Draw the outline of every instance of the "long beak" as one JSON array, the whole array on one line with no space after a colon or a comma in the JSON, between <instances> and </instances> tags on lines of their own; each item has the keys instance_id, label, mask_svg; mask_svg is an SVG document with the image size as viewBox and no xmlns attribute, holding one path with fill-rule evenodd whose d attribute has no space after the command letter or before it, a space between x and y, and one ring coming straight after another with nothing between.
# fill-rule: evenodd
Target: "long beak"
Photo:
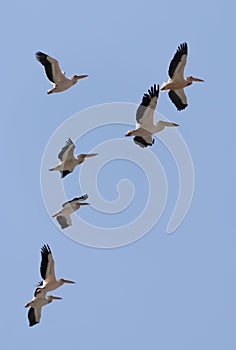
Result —
<instances>
[{"instance_id":1,"label":"long beak","mask_svg":"<svg viewBox=\"0 0 236 350\"><path fill-rule=\"evenodd\" d=\"M26 308L30 306L30 302L25 304L25 308Z\"/></svg>"},{"instance_id":2,"label":"long beak","mask_svg":"<svg viewBox=\"0 0 236 350\"><path fill-rule=\"evenodd\" d=\"M79 75L81 76L77 76L77 80L78 80L88 77L88 75Z\"/></svg>"},{"instance_id":3,"label":"long beak","mask_svg":"<svg viewBox=\"0 0 236 350\"><path fill-rule=\"evenodd\" d=\"M62 298L60 297L55 296L51 296L52 299L55 300L62 300Z\"/></svg>"},{"instance_id":4,"label":"long beak","mask_svg":"<svg viewBox=\"0 0 236 350\"><path fill-rule=\"evenodd\" d=\"M200 82L204 82L204 80L202 79L192 77L192 81Z\"/></svg>"},{"instance_id":5,"label":"long beak","mask_svg":"<svg viewBox=\"0 0 236 350\"><path fill-rule=\"evenodd\" d=\"M159 121L163 124L161 125L168 126L178 126L180 125L172 122Z\"/></svg>"},{"instance_id":6,"label":"long beak","mask_svg":"<svg viewBox=\"0 0 236 350\"><path fill-rule=\"evenodd\" d=\"M66 283L71 284L75 284L76 282L68 280L63 279L63 282Z\"/></svg>"},{"instance_id":7,"label":"long beak","mask_svg":"<svg viewBox=\"0 0 236 350\"><path fill-rule=\"evenodd\" d=\"M81 205L90 205L90 203L79 203L81 207Z\"/></svg>"}]
</instances>

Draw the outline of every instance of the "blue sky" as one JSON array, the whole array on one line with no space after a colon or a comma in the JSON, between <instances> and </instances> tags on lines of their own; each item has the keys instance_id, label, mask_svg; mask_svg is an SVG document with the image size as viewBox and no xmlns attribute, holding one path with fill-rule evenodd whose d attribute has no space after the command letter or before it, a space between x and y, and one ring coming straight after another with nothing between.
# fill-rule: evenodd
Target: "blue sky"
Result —
<instances>
[{"instance_id":1,"label":"blue sky","mask_svg":"<svg viewBox=\"0 0 236 350\"><path fill-rule=\"evenodd\" d=\"M235 310L236 274L234 221L235 201L235 160L233 144L235 127L234 106L234 76L235 42L233 27L235 8L231 1L220 2L206 1L191 2L129 1L110 2L101 0L96 2L69 1L60 5L56 1L35 3L28 1L4 3L1 16L2 48L1 92L2 100L1 147L4 161L2 165L2 224L1 275L2 281L1 344L5 349L28 348L40 349L44 340L51 347L61 349L66 346L86 349L158 349L235 349ZM178 196L178 179L175 163L162 143L157 141L151 150L157 156L165 170L169 189L166 207L157 225L140 240L122 248L104 250L87 247L70 240L54 225L44 206L40 185L40 168L44 150L53 132L68 118L79 111L100 104L114 102L139 103L144 92L154 83L166 81L168 64L178 45L185 40L189 46L189 55L185 74L205 78L205 84L195 84L187 89L189 105L185 111L177 112L164 91L159 98L158 111L168 118L180 124L179 131L187 144L193 160L195 172L195 191L191 207L182 225L171 235L166 235L166 227ZM146 198L148 184L142 170L122 159L109 164L99 173L98 188L106 200L116 200L116 183L125 177L134 183L136 197L129 212L114 216L96 213L92 208L82 208L79 215L93 224L115 225L127 222L143 209L142 198ZM53 293L64 298L43 308L41 324L29 329L24 303L31 299L35 285L39 280L40 247L45 243L49 243L55 258L57 276L75 280L77 285L66 285ZM33 54L39 49L59 59L61 67L69 76L75 74L89 74L88 78L64 93L47 96L46 91L51 87ZM122 137L127 130L123 125L113 126L100 130L83 140L82 151L87 151L103 140ZM79 173L78 168L65 183L67 196L74 196L75 181ZM81 192L78 184L75 191Z\"/></svg>"}]
</instances>

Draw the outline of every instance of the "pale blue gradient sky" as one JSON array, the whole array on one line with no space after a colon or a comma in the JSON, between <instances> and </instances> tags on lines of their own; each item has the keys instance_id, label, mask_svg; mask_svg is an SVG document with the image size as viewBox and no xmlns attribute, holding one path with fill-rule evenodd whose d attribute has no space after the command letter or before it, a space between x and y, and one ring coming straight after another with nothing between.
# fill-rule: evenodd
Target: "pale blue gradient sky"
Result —
<instances>
[{"instance_id":1,"label":"pale blue gradient sky","mask_svg":"<svg viewBox=\"0 0 236 350\"><path fill-rule=\"evenodd\" d=\"M236 312L235 308L236 276L234 215L235 209L235 157L234 153L235 107L234 69L236 52L234 32L235 8L231 1L218 2L201 0L197 2L183 1L124 1L114 2L102 0L98 2L68 1L60 4L56 1L42 1L38 3L29 1L7 2L2 6L1 19L2 46L1 87L1 146L3 157L1 180L2 187L1 298L1 347L5 349L41 349L43 342L48 342L46 348L76 347L84 350L129 349L197 350L201 349L234 350L236 345L235 332ZM165 235L166 227L177 196L177 173L173 161L163 145L157 142L152 148L166 168L169 190L167 207L156 227L142 239L124 248L109 250L92 249L78 244L65 237L50 220L43 204L39 182L40 164L44 149L51 134L64 120L81 109L107 102L126 102L139 103L143 94L149 86L166 80L168 64L179 43L185 41L189 43L189 57L186 73L204 78L206 82L188 87L189 108L178 113L163 92L157 109L168 118L181 124L180 132L187 143L193 159L196 177L196 186L192 205L185 221L173 235ZM46 242L50 245L55 256L57 276L77 280L76 286L65 286L53 293L64 298L44 308L41 325L29 328L24 303L31 299L35 284L39 279L40 246ZM50 86L39 63L35 59L34 54L38 49L60 59L61 67L68 75L88 73L90 77L63 94L47 96L46 91ZM100 190L108 199L117 197L115 183L109 180L113 172L110 164L100 180ZM130 176L135 185L143 181L143 176L130 167ZM119 135L125 131L120 128L113 131ZM136 211L143 207L138 199ZM93 212L89 207L83 216ZM119 168L114 164L117 174L119 181ZM120 179L125 175L120 170ZM88 147L90 140L83 146Z\"/></svg>"}]
</instances>

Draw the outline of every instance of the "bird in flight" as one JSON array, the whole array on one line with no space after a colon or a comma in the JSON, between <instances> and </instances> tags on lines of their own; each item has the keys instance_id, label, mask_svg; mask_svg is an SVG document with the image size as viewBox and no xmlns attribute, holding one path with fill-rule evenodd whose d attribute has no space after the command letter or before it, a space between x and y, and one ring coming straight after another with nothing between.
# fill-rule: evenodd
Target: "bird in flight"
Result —
<instances>
[{"instance_id":1,"label":"bird in flight","mask_svg":"<svg viewBox=\"0 0 236 350\"><path fill-rule=\"evenodd\" d=\"M179 45L177 50L173 58L170 63L168 72L169 78L167 82L163 83L161 87L161 91L165 90L169 90L168 94L170 99L174 104L178 110L184 110L188 105L186 96L184 92L184 88L190 85L194 82L204 82L204 80L190 76L184 78L184 71L186 63L188 51L188 47L186 42Z\"/></svg>"},{"instance_id":2,"label":"bird in flight","mask_svg":"<svg viewBox=\"0 0 236 350\"><path fill-rule=\"evenodd\" d=\"M50 303L54 300L59 300L63 299L60 297L49 295L51 296L46 296L46 292L41 291L40 288L37 288L34 293L34 298L29 302L25 304L25 308L29 308L28 314L29 326L31 327L39 323L41 318L41 313L42 307Z\"/></svg>"},{"instance_id":3,"label":"bird in flight","mask_svg":"<svg viewBox=\"0 0 236 350\"><path fill-rule=\"evenodd\" d=\"M75 282L70 280L62 279L64 278L56 279L55 275L54 264L54 260L49 245L43 245L41 249L41 257L40 272L42 280L42 281L39 286L36 290L37 294L46 293L49 291L55 290L61 286L66 283L73 284L75 284Z\"/></svg>"},{"instance_id":4,"label":"bird in flight","mask_svg":"<svg viewBox=\"0 0 236 350\"><path fill-rule=\"evenodd\" d=\"M69 138L66 142L66 144L61 150L58 155L58 158L60 162L59 165L49 169L51 171L60 171L61 175L61 178L63 178L73 171L76 166L83 163L85 160L85 158L93 157L97 155L97 153L85 154L80 154L75 156L77 157L74 157L74 152L75 146L72 140Z\"/></svg>"},{"instance_id":5,"label":"bird in flight","mask_svg":"<svg viewBox=\"0 0 236 350\"><path fill-rule=\"evenodd\" d=\"M88 195L87 194L80 197L77 197L69 201L62 204L62 209L53 215L51 216L54 217L55 217L62 229L66 228L72 225L71 217L70 216L73 212L77 211L80 207L81 206L85 206L90 204L86 202L84 202L88 197Z\"/></svg>"},{"instance_id":6,"label":"bird in flight","mask_svg":"<svg viewBox=\"0 0 236 350\"><path fill-rule=\"evenodd\" d=\"M159 95L159 85L154 84L148 91L148 92L143 95L142 101L137 110L136 115L136 130L129 130L125 135L126 137L130 136L134 136L133 141L139 146L143 148L146 147L154 145L154 140L152 139L152 135L157 133L164 129L167 125L169 127L178 126L178 124L171 122L162 121L160 120L156 122L153 121L154 116L154 112L156 107Z\"/></svg>"},{"instance_id":7,"label":"bird in flight","mask_svg":"<svg viewBox=\"0 0 236 350\"><path fill-rule=\"evenodd\" d=\"M66 77L64 72L61 71L58 61L54 58L42 52L38 51L35 55L36 55L36 59L44 66L45 72L48 79L51 83L53 86L53 88L47 91L47 94L50 94L64 91L68 89L74 85L81 79L85 78L89 75L73 75L72 77L68 78Z\"/></svg>"}]
</instances>

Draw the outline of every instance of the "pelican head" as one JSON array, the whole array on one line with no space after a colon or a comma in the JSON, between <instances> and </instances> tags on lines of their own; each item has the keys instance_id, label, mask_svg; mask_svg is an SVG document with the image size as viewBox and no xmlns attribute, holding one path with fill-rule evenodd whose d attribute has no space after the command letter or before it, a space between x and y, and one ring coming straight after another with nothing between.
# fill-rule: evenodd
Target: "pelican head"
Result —
<instances>
[{"instance_id":1,"label":"pelican head","mask_svg":"<svg viewBox=\"0 0 236 350\"><path fill-rule=\"evenodd\" d=\"M136 131L134 130L129 130L125 135L125 137L133 136L133 133Z\"/></svg>"},{"instance_id":2,"label":"pelican head","mask_svg":"<svg viewBox=\"0 0 236 350\"><path fill-rule=\"evenodd\" d=\"M62 279L59 279L59 282L62 284L66 283L71 284L75 284L76 282L64 279L60 278Z\"/></svg>"},{"instance_id":3,"label":"pelican head","mask_svg":"<svg viewBox=\"0 0 236 350\"><path fill-rule=\"evenodd\" d=\"M204 82L204 80L199 78L196 78L192 76L188 76L190 77L186 77L186 80L189 86L190 84L191 86L192 82L196 81L194 82Z\"/></svg>"},{"instance_id":4,"label":"pelican head","mask_svg":"<svg viewBox=\"0 0 236 350\"><path fill-rule=\"evenodd\" d=\"M73 83L73 84L77 83L78 80L88 77L88 75L83 75L77 76L79 75L74 75L71 79Z\"/></svg>"}]
</instances>

